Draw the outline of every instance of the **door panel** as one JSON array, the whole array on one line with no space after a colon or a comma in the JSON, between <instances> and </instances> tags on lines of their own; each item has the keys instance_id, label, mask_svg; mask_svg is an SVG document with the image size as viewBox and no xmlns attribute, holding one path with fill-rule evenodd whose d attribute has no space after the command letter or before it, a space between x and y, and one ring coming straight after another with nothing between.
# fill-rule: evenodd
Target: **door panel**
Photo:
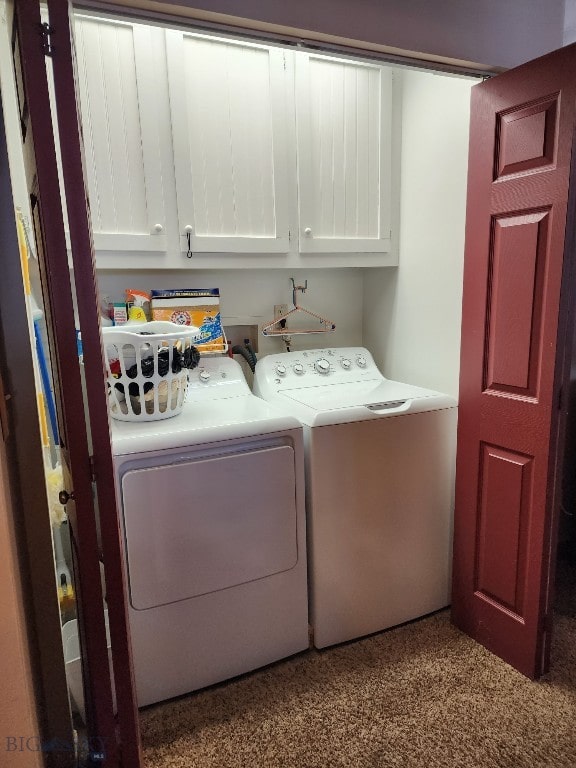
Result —
<instances>
[{"instance_id":1,"label":"door panel","mask_svg":"<svg viewBox=\"0 0 576 768\"><path fill-rule=\"evenodd\" d=\"M541 354L542 301L538 298L542 296L547 263L547 245L550 210L532 213L522 213L494 218L492 238L494 243L490 263L491 282L487 300L490 322L485 349L487 375L483 389L502 394L513 393L535 398Z\"/></svg>"},{"instance_id":2,"label":"door panel","mask_svg":"<svg viewBox=\"0 0 576 768\"><path fill-rule=\"evenodd\" d=\"M472 104L463 311L454 552L453 618L456 624L529 677L539 676L546 666L550 548L554 511L553 490L557 453L559 371L557 360L562 357L566 318L560 311L576 88L576 49L573 45L472 88Z\"/></svg>"},{"instance_id":3,"label":"door panel","mask_svg":"<svg viewBox=\"0 0 576 768\"><path fill-rule=\"evenodd\" d=\"M174 30L166 30L166 42L180 233L184 251L193 252L284 253L288 252L286 113L284 98L286 76L283 52L260 45L210 38Z\"/></svg>"},{"instance_id":4,"label":"door panel","mask_svg":"<svg viewBox=\"0 0 576 768\"><path fill-rule=\"evenodd\" d=\"M297 540L297 514L295 497L294 452L290 446L273 446L254 451L223 454L214 457L192 456L180 463L129 470L121 479L125 524L131 605L139 611L227 589L292 569L298 563ZM234 477L234 493L221 481L223 477ZM165 510L166 488L170 488L170 507Z\"/></svg>"},{"instance_id":5,"label":"door panel","mask_svg":"<svg viewBox=\"0 0 576 768\"><path fill-rule=\"evenodd\" d=\"M298 138L299 245L301 253L341 252L382 253L390 251L391 131L392 69L381 66L298 52L296 56L296 103Z\"/></svg>"},{"instance_id":6,"label":"door panel","mask_svg":"<svg viewBox=\"0 0 576 768\"><path fill-rule=\"evenodd\" d=\"M496 601L521 617L525 601L524 582L526 567L525 557L528 516L527 511L532 485L532 459L513 452L483 444L481 457L479 525L476 583L476 592L488 600ZM502 521L501 510L503 506L507 509L507 518Z\"/></svg>"},{"instance_id":7,"label":"door panel","mask_svg":"<svg viewBox=\"0 0 576 768\"><path fill-rule=\"evenodd\" d=\"M84 123L87 128L83 136L87 161L86 168L96 251L132 250L137 251L166 251L164 204L157 118L154 95L156 91L153 35L161 35L161 31L148 26L105 19L88 18L78 14L75 21L75 33L78 64L78 85Z\"/></svg>"}]
</instances>

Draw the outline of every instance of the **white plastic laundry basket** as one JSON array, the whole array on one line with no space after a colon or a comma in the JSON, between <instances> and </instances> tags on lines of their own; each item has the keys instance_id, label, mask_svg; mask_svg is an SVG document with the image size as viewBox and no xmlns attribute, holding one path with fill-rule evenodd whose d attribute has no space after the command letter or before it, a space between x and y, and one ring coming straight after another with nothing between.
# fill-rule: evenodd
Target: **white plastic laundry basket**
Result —
<instances>
[{"instance_id":1,"label":"white plastic laundry basket","mask_svg":"<svg viewBox=\"0 0 576 768\"><path fill-rule=\"evenodd\" d=\"M187 388L187 368L179 362L190 353L190 349L199 338L199 329L193 326L184 326L165 321L152 322L116 327L102 327L104 343L110 414L115 419L127 421L151 421L175 416L181 412Z\"/></svg>"}]
</instances>

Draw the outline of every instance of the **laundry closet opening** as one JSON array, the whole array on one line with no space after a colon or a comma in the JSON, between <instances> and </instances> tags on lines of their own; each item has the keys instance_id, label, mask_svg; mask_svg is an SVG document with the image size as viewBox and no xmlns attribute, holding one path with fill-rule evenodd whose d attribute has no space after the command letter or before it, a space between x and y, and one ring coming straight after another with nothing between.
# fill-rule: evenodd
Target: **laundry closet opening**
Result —
<instances>
[{"instance_id":1,"label":"laundry closet opening","mask_svg":"<svg viewBox=\"0 0 576 768\"><path fill-rule=\"evenodd\" d=\"M448 74L250 39L79 11L75 18L78 82L98 286L103 307L125 302L126 290L219 289L223 328L253 328L258 358L285 352L285 339L261 334L279 306L292 307L292 282L307 286L300 302L336 325L331 334L298 334L298 323L286 329L292 351L367 347L385 377L457 398L470 91L479 76ZM141 465L116 451L119 486L136 489L135 501L120 502L130 595L132 632L146 637L147 669L155 668L153 643L168 643L180 630L162 636L146 625L146 608L174 614L166 626L175 627L181 601L204 599L175 572L153 588L146 572L177 529L185 539L181 518L162 525L145 511L168 461L150 435L140 449L158 456ZM192 675L187 689L180 688L187 660L170 651L163 681L140 674L141 705L165 699L248 670L233 663L234 652L216 638L204 637L205 675ZM172 485L188 478L182 491L172 488L179 505L207 473L216 487L219 468L251 463L229 448L219 458L198 450L165 472ZM282 434L248 449L291 457L297 475L300 449L287 426ZM307 647L307 634L296 628L293 642L284 634L282 654L254 656L252 668ZM159 549L127 532L142 511ZM229 670L210 674L210 647L220 642ZM289 513L301 537L303 524L299 505ZM254 494L267 493L264 479L255 482ZM233 583L223 579L217 589L223 596ZM238 503L248 507L248 489L238 495ZM238 358L250 384L252 375L243 358ZM183 441L175 441L168 452L182 452ZM168 447L171 418L162 425ZM263 574L273 573L276 565L265 562ZM287 550L280 572L289 573ZM278 468L277 487L288 482ZM129 423L120 435L128 441ZM255 513L251 531L260 527ZM232 612L234 601L220 610ZM143 584L161 597L146 593ZM455 435L455 418L448 429Z\"/></svg>"},{"instance_id":2,"label":"laundry closet opening","mask_svg":"<svg viewBox=\"0 0 576 768\"><path fill-rule=\"evenodd\" d=\"M223 327L254 329L258 357L283 353L285 340L260 334L279 306L291 307L291 279L307 287L301 303L333 321L336 330L329 335L292 335L291 351L366 347L386 377L458 398L458 386L470 89L479 76L435 72L364 58L279 45L218 33L78 11L75 28L87 179L93 228L98 286L103 305L123 303L126 290L219 289ZM183 595L170 599L168 585L162 601L176 604Z\"/></svg>"},{"instance_id":3,"label":"laundry closet opening","mask_svg":"<svg viewBox=\"0 0 576 768\"><path fill-rule=\"evenodd\" d=\"M456 395L458 383L459 337L470 89L479 77L447 74L247 40L78 12L76 26L79 86L98 280L101 296L120 302L136 281L143 289L218 285L224 325L263 325L274 317L274 305L292 305L291 276L308 287L300 302L334 320L336 331L328 337L299 337L300 348L365 343L387 375ZM282 349L282 341L257 336L260 354Z\"/></svg>"}]
</instances>

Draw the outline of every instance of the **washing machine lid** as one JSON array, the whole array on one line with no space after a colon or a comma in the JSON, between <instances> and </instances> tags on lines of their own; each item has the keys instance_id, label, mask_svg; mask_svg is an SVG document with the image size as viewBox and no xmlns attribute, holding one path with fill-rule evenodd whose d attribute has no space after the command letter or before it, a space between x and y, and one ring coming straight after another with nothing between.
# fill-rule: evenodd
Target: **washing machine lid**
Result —
<instances>
[{"instance_id":1,"label":"washing machine lid","mask_svg":"<svg viewBox=\"0 0 576 768\"><path fill-rule=\"evenodd\" d=\"M111 420L112 449L115 456L176 448L256 435L265 435L286 430L301 429L299 421L282 405L267 402L251 394L242 396L209 400L186 400L182 412L174 417L158 421L128 422Z\"/></svg>"},{"instance_id":2,"label":"washing machine lid","mask_svg":"<svg viewBox=\"0 0 576 768\"><path fill-rule=\"evenodd\" d=\"M293 414L297 415L301 422L309 426L318 426L381 418L387 418L404 414L435 410L456 406L456 402L453 398L438 392L391 380L381 379L377 381L361 381L278 391L278 402L284 400Z\"/></svg>"}]
</instances>

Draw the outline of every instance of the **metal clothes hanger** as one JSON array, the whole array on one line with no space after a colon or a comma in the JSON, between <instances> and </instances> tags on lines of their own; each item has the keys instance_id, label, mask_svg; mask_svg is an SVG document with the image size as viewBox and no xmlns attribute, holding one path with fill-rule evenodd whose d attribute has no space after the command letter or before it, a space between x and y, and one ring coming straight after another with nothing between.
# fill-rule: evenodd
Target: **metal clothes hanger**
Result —
<instances>
[{"instance_id":1,"label":"metal clothes hanger","mask_svg":"<svg viewBox=\"0 0 576 768\"><path fill-rule=\"evenodd\" d=\"M307 279L304 285L296 286L294 278L290 278L293 288L293 308L261 328L263 336L283 336L290 335L322 333L331 332L335 330L336 326L333 322L317 314L298 305L296 298L297 291L305 292L307 288ZM287 327L287 319L295 313L303 313L313 318L318 321L319 327L298 329L290 328Z\"/></svg>"}]
</instances>

